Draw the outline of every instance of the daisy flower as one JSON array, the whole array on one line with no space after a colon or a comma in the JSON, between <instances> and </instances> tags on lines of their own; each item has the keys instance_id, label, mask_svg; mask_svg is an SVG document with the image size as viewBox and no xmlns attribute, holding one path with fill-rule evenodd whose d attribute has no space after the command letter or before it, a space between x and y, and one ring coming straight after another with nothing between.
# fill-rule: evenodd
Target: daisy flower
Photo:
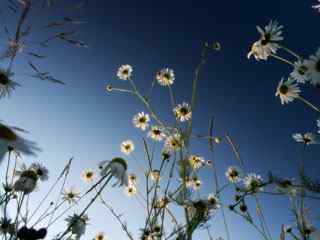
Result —
<instances>
[{"instance_id":1,"label":"daisy flower","mask_svg":"<svg viewBox=\"0 0 320 240\"><path fill-rule=\"evenodd\" d=\"M80 197L80 193L73 185L71 188L67 189L64 190L62 194L63 198L63 200L67 201L69 204L76 203L77 201Z\"/></svg>"},{"instance_id":2,"label":"daisy flower","mask_svg":"<svg viewBox=\"0 0 320 240\"><path fill-rule=\"evenodd\" d=\"M175 75L173 70L168 68L164 68L157 73L156 78L156 79L161 86L169 86L173 84L175 79Z\"/></svg>"},{"instance_id":3,"label":"daisy flower","mask_svg":"<svg viewBox=\"0 0 320 240\"><path fill-rule=\"evenodd\" d=\"M171 151L175 151L181 148L183 144L183 142L182 142L180 134L174 134L174 135L167 137L165 141L164 146L165 150L170 152Z\"/></svg>"},{"instance_id":4,"label":"daisy flower","mask_svg":"<svg viewBox=\"0 0 320 240\"><path fill-rule=\"evenodd\" d=\"M149 175L151 179L151 180L156 182L160 181L161 177L160 172L158 169L153 169L155 170L150 171Z\"/></svg>"},{"instance_id":5,"label":"daisy flower","mask_svg":"<svg viewBox=\"0 0 320 240\"><path fill-rule=\"evenodd\" d=\"M144 131L145 130L146 130L149 125L150 118L149 115L144 113L145 112L141 112L139 113L134 116L132 121L135 127L138 128L139 128Z\"/></svg>"},{"instance_id":6,"label":"daisy flower","mask_svg":"<svg viewBox=\"0 0 320 240\"><path fill-rule=\"evenodd\" d=\"M35 143L25 139L21 137L16 133L19 132L25 132L25 131L19 128L15 127L10 127L0 122L0 163L1 161L8 150L8 146L9 147L14 149L14 151L28 155L35 155L36 152L40 150L37 148Z\"/></svg>"},{"instance_id":7,"label":"daisy flower","mask_svg":"<svg viewBox=\"0 0 320 240\"><path fill-rule=\"evenodd\" d=\"M161 128L158 126L152 126L149 132L148 133L148 137L149 137L156 141L162 141L165 137L166 136L163 132Z\"/></svg>"},{"instance_id":8,"label":"daisy flower","mask_svg":"<svg viewBox=\"0 0 320 240\"><path fill-rule=\"evenodd\" d=\"M293 79L288 79L285 83L283 78L281 80L278 85L277 90L275 95L280 97L281 103L282 105L287 104L293 101L294 101L294 99L299 97L299 93L301 92L300 87L299 89L298 84L294 83L293 84Z\"/></svg>"},{"instance_id":9,"label":"daisy flower","mask_svg":"<svg viewBox=\"0 0 320 240\"><path fill-rule=\"evenodd\" d=\"M315 85L320 84L320 46L315 54L316 55L311 55L307 61L306 59L306 66L308 67L310 75L311 81L311 83Z\"/></svg>"},{"instance_id":10,"label":"daisy flower","mask_svg":"<svg viewBox=\"0 0 320 240\"><path fill-rule=\"evenodd\" d=\"M257 29L260 34L260 39L253 44L251 50L248 54L248 58L249 58L253 55L256 59L257 60L267 60L267 59L271 54L275 54L280 47L278 43L279 42L283 40L282 33L283 26L278 24L278 22L276 21L271 20L268 25L264 27L264 29L257 25Z\"/></svg>"},{"instance_id":11,"label":"daisy flower","mask_svg":"<svg viewBox=\"0 0 320 240\"><path fill-rule=\"evenodd\" d=\"M83 181L87 183L91 183L93 182L95 178L95 175L94 171L93 171L90 169L83 171L82 176Z\"/></svg>"},{"instance_id":12,"label":"daisy flower","mask_svg":"<svg viewBox=\"0 0 320 240\"><path fill-rule=\"evenodd\" d=\"M261 176L254 173L250 173L245 177L243 181L245 186L245 188L246 190L251 192L256 193L263 190L263 188L261 186L263 180Z\"/></svg>"},{"instance_id":13,"label":"daisy flower","mask_svg":"<svg viewBox=\"0 0 320 240\"><path fill-rule=\"evenodd\" d=\"M208 204L209 204L211 208L215 209L219 209L221 207L219 199L216 195L212 194L211 193L208 197Z\"/></svg>"},{"instance_id":14,"label":"daisy flower","mask_svg":"<svg viewBox=\"0 0 320 240\"><path fill-rule=\"evenodd\" d=\"M320 4L316 5L313 5L312 8L318 10L320 13ZM320 0L317 1L320 3Z\"/></svg>"},{"instance_id":15,"label":"daisy flower","mask_svg":"<svg viewBox=\"0 0 320 240\"><path fill-rule=\"evenodd\" d=\"M192 168L196 170L200 169L205 163L205 162L204 158L196 155L191 155L189 158L189 162Z\"/></svg>"},{"instance_id":16,"label":"daisy flower","mask_svg":"<svg viewBox=\"0 0 320 240\"><path fill-rule=\"evenodd\" d=\"M134 151L135 147L133 141L131 140L127 140L121 143L121 152L125 154L125 155L129 155L130 154Z\"/></svg>"},{"instance_id":17,"label":"daisy flower","mask_svg":"<svg viewBox=\"0 0 320 240\"><path fill-rule=\"evenodd\" d=\"M173 110L174 113L178 121L183 122L190 120L192 116L191 106L187 103L183 102L183 103L176 106Z\"/></svg>"},{"instance_id":18,"label":"daisy flower","mask_svg":"<svg viewBox=\"0 0 320 240\"><path fill-rule=\"evenodd\" d=\"M202 182L198 177L194 177L192 180L192 188L196 191L200 190L201 186L202 186Z\"/></svg>"},{"instance_id":19,"label":"daisy flower","mask_svg":"<svg viewBox=\"0 0 320 240\"><path fill-rule=\"evenodd\" d=\"M137 176L134 174L130 174L129 173L128 178L129 185L136 185L137 183Z\"/></svg>"},{"instance_id":20,"label":"daisy flower","mask_svg":"<svg viewBox=\"0 0 320 240\"><path fill-rule=\"evenodd\" d=\"M108 240L108 238L105 234L104 232L98 232L95 236L94 240Z\"/></svg>"},{"instance_id":21,"label":"daisy flower","mask_svg":"<svg viewBox=\"0 0 320 240\"><path fill-rule=\"evenodd\" d=\"M84 234L85 234L86 229L86 225L88 224L89 219L87 215L85 213L84 215L80 217L79 215L75 214L71 216L69 216L65 219L67 223L68 227L73 235L77 238L75 239L80 239L80 237Z\"/></svg>"},{"instance_id":22,"label":"daisy flower","mask_svg":"<svg viewBox=\"0 0 320 240\"><path fill-rule=\"evenodd\" d=\"M0 69L0 99L5 97L9 97L10 96L12 91L14 91L17 86L21 86L20 85L12 80L11 79L12 75L13 77L13 73L8 70Z\"/></svg>"},{"instance_id":23,"label":"daisy flower","mask_svg":"<svg viewBox=\"0 0 320 240\"><path fill-rule=\"evenodd\" d=\"M298 61L294 63L294 71L289 75L299 83L304 83L309 80L309 73L307 65L305 61L298 60Z\"/></svg>"},{"instance_id":24,"label":"daisy flower","mask_svg":"<svg viewBox=\"0 0 320 240\"><path fill-rule=\"evenodd\" d=\"M132 185L128 186L124 189L126 190L124 190L128 197L132 197L136 195L137 194L137 190L136 186Z\"/></svg>"},{"instance_id":25,"label":"daisy flower","mask_svg":"<svg viewBox=\"0 0 320 240\"><path fill-rule=\"evenodd\" d=\"M115 158L114 158L110 161L105 160L105 161L100 162L99 167L100 170L101 168L101 176L105 176L110 173L111 173L111 175L115 177L118 181L114 186L119 183L120 186L124 185L128 186L127 163L125 159L118 157Z\"/></svg>"},{"instance_id":26,"label":"daisy flower","mask_svg":"<svg viewBox=\"0 0 320 240\"><path fill-rule=\"evenodd\" d=\"M296 133L292 135L293 139L297 142L301 142L305 144L306 145L318 144L317 139L316 141L317 136L315 134L311 133L307 133L303 134L300 133Z\"/></svg>"},{"instance_id":27,"label":"daisy flower","mask_svg":"<svg viewBox=\"0 0 320 240\"><path fill-rule=\"evenodd\" d=\"M41 181L45 181L48 180L49 176L49 171L45 166L38 162L36 162L31 164L30 169L35 171Z\"/></svg>"},{"instance_id":28,"label":"daisy flower","mask_svg":"<svg viewBox=\"0 0 320 240\"><path fill-rule=\"evenodd\" d=\"M117 73L117 77L122 80L129 80L131 78L133 70L131 66L129 65L123 65L118 69Z\"/></svg>"},{"instance_id":29,"label":"daisy flower","mask_svg":"<svg viewBox=\"0 0 320 240\"><path fill-rule=\"evenodd\" d=\"M22 192L25 194L28 194L34 191L37 185L38 180L39 178L37 174L34 170L30 169L25 169L27 170L22 170L19 174L20 176L16 182L14 183L14 187L15 191Z\"/></svg>"},{"instance_id":30,"label":"daisy flower","mask_svg":"<svg viewBox=\"0 0 320 240\"><path fill-rule=\"evenodd\" d=\"M242 174L242 173L241 169L235 166L230 166L227 170L225 174L228 179L231 183L235 183L240 181Z\"/></svg>"}]
</instances>

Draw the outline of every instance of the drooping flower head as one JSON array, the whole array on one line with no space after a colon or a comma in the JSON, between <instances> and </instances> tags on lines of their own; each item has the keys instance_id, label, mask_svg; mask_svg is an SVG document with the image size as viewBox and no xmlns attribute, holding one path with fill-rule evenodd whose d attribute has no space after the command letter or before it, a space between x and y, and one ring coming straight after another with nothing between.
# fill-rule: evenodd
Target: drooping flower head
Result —
<instances>
[{"instance_id":1,"label":"drooping flower head","mask_svg":"<svg viewBox=\"0 0 320 240\"><path fill-rule=\"evenodd\" d=\"M176 106L173 110L174 113L178 121L183 122L190 120L192 116L191 106L187 103L183 102L183 103Z\"/></svg>"},{"instance_id":2,"label":"drooping flower head","mask_svg":"<svg viewBox=\"0 0 320 240\"><path fill-rule=\"evenodd\" d=\"M253 55L256 59L257 60L267 60L267 59L271 54L275 54L280 47L279 42L283 40L282 33L283 26L278 24L278 22L276 21L271 20L268 25L264 27L264 29L257 25L257 29L260 34L260 39L253 44L251 50L248 54L248 58L249 58Z\"/></svg>"},{"instance_id":3,"label":"drooping flower head","mask_svg":"<svg viewBox=\"0 0 320 240\"><path fill-rule=\"evenodd\" d=\"M175 75L173 70L168 68L165 68L161 70L156 74L156 79L161 86L169 86L173 84L175 79Z\"/></svg>"},{"instance_id":4,"label":"drooping flower head","mask_svg":"<svg viewBox=\"0 0 320 240\"><path fill-rule=\"evenodd\" d=\"M14 186L15 191L22 192L25 194L28 194L34 191L37 185L39 177L37 173L32 169L24 169L26 170L22 170L19 174L19 178L15 181Z\"/></svg>"},{"instance_id":5,"label":"drooping flower head","mask_svg":"<svg viewBox=\"0 0 320 240\"><path fill-rule=\"evenodd\" d=\"M308 68L310 76L311 82L311 83L315 85L319 85L320 83L320 46L315 54L310 56L308 60L304 61L306 62L306 67Z\"/></svg>"},{"instance_id":6,"label":"drooping flower head","mask_svg":"<svg viewBox=\"0 0 320 240\"><path fill-rule=\"evenodd\" d=\"M131 66L127 64L128 65L123 65L119 68L117 73L117 77L122 80L129 80L131 78L133 70Z\"/></svg>"},{"instance_id":7,"label":"drooping flower head","mask_svg":"<svg viewBox=\"0 0 320 240\"><path fill-rule=\"evenodd\" d=\"M296 133L292 135L293 139L298 142L305 143L303 144L308 145L317 144L318 143L317 138L317 136L315 134L311 133L307 133L303 134L299 133Z\"/></svg>"},{"instance_id":8,"label":"drooping flower head","mask_svg":"<svg viewBox=\"0 0 320 240\"><path fill-rule=\"evenodd\" d=\"M118 184L121 186L124 185L128 186L127 164L126 160L122 159L124 158L117 157L115 158L114 158L110 161L105 160L105 161L100 162L99 167L99 168L101 171L101 176L105 176L109 174L110 174L118 180L114 185L114 186Z\"/></svg>"},{"instance_id":9,"label":"drooping flower head","mask_svg":"<svg viewBox=\"0 0 320 240\"><path fill-rule=\"evenodd\" d=\"M28 155L35 155L37 151L41 150L37 146L36 148L36 143L30 141L23 138L16 133L19 132L25 132L25 131L19 128L15 127L11 127L4 124L0 122L0 162L2 161L4 156L8 150L9 147L13 149L14 151Z\"/></svg>"},{"instance_id":10,"label":"drooping flower head","mask_svg":"<svg viewBox=\"0 0 320 240\"><path fill-rule=\"evenodd\" d=\"M136 128L140 128L141 130L145 131L149 125L149 123L150 119L149 114L145 114L144 112L141 112L139 113L134 116L132 121L134 125Z\"/></svg>"},{"instance_id":11,"label":"drooping flower head","mask_svg":"<svg viewBox=\"0 0 320 240\"><path fill-rule=\"evenodd\" d=\"M19 84L12 80L11 79L12 75L13 77L13 73L8 70L0 69L0 99L5 97L9 97L11 95L12 91L14 91L17 86L21 86Z\"/></svg>"},{"instance_id":12,"label":"drooping flower head","mask_svg":"<svg viewBox=\"0 0 320 240\"><path fill-rule=\"evenodd\" d=\"M275 95L278 96L279 96L282 105L287 104L291 102L295 99L299 97L299 93L301 92L300 87L299 89L298 84L294 83L293 84L293 79L289 79L286 81L285 82L282 78L278 85L277 90Z\"/></svg>"}]
</instances>

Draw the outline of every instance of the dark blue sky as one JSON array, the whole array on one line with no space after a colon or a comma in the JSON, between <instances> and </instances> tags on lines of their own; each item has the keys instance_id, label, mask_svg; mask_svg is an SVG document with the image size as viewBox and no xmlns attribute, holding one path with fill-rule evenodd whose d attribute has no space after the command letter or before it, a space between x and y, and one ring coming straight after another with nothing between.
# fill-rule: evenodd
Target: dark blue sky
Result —
<instances>
[{"instance_id":1,"label":"dark blue sky","mask_svg":"<svg viewBox=\"0 0 320 240\"><path fill-rule=\"evenodd\" d=\"M15 64L16 78L23 86L16 91L12 98L0 102L1 118L12 124L28 129L33 134L29 137L36 140L44 150L38 157L51 167L62 163L71 156L75 156L75 168L73 178L79 180L79 174L84 167L94 167L99 160L106 159L119 154L119 145L123 139L131 138L138 141L142 134L131 126L132 115L144 109L141 104L130 96L114 94L109 95L104 92L105 84L110 83L124 87L125 83L117 81L115 73L120 64L131 64L134 68L134 78L138 86L143 90L148 90L156 71L164 67L175 69L176 77L174 88L178 101L189 100L194 69L199 60L201 47L204 42L219 41L222 46L222 51L212 54L204 70L199 86L199 104L194 116L196 123L195 128L198 133L206 132L209 115L215 115L215 131L222 135L227 130L238 145L249 170L258 172L265 176L269 169L280 175L296 176L299 147L290 137L293 132L316 131L316 120L319 116L299 102L295 102L283 107L274 95L279 80L291 73L291 68L275 60L257 62L246 58L251 45L258 37L256 25L264 26L272 19L278 20L284 27L284 44L306 57L314 52L319 45L320 33L317 28L320 19L320 15L310 8L314 1L183 1L92 1L85 7L77 11L62 11L57 6L50 15L45 11L34 11L31 23L40 26L49 21L68 15L76 16L89 22L80 27L79 37L89 45L89 49L74 49L57 42L48 50L38 49L38 53L49 53L50 58L41 62L35 60L40 66L66 82L67 86L57 86L27 78L24 74L30 71L24 57ZM222 144L217 151L215 160L222 177L227 166L236 163L228 145ZM153 101L159 112L167 119L170 112L168 94L163 88L157 87L153 95ZM311 147L307 154L307 164L309 173L315 175L320 167L316 157L320 153L318 147ZM91 232L104 229L113 239L121 233L120 228L109 219L108 226L97 227L99 221L94 223ZM302 95L316 104L320 103L319 98L320 90L307 86L303 88ZM277 217L277 221L271 223L272 231L278 232L281 220L288 219L286 209L282 215L268 210L268 217ZM121 193L108 196L112 200L117 201L116 207L120 209L128 203ZM267 204L270 209L286 205L287 201L268 199ZM6 25L14 26L16 16L3 13ZM141 226L129 215L129 221L134 232ZM200 146L195 150L209 158L205 145ZM235 230L242 226L238 219L232 220ZM217 229L213 227L213 231L224 232L219 223ZM41 32L35 34L34 39L42 38ZM253 236L250 232L243 232L244 236ZM143 150L140 144L137 155ZM1 33L1 48L4 39ZM203 191L208 192L210 185ZM144 213L136 213L142 217ZM209 182L211 178L205 175ZM1 8L6 4L0 3Z\"/></svg>"}]
</instances>

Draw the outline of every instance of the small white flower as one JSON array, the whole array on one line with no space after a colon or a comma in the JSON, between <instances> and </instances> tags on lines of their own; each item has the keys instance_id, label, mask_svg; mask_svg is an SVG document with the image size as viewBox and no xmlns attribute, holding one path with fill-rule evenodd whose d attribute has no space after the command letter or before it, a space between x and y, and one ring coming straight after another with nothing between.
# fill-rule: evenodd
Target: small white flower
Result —
<instances>
[{"instance_id":1,"label":"small white flower","mask_svg":"<svg viewBox=\"0 0 320 240\"><path fill-rule=\"evenodd\" d=\"M208 203L210 207L210 208L215 209L219 209L221 206L219 199L216 195L212 194L211 193L208 197Z\"/></svg>"},{"instance_id":2,"label":"small white flower","mask_svg":"<svg viewBox=\"0 0 320 240\"><path fill-rule=\"evenodd\" d=\"M320 84L320 46L315 54L316 55L311 55L307 61L306 59L306 66L308 67L310 75L311 81L311 83L315 85Z\"/></svg>"},{"instance_id":3,"label":"small white flower","mask_svg":"<svg viewBox=\"0 0 320 240\"><path fill-rule=\"evenodd\" d=\"M173 84L175 79L175 75L173 70L168 68L164 68L157 73L156 78L156 79L161 86L169 86Z\"/></svg>"},{"instance_id":4,"label":"small white flower","mask_svg":"<svg viewBox=\"0 0 320 240\"><path fill-rule=\"evenodd\" d=\"M130 154L134 151L135 147L133 141L129 140L127 140L121 143L121 152L125 154L125 155L129 155Z\"/></svg>"},{"instance_id":5,"label":"small white flower","mask_svg":"<svg viewBox=\"0 0 320 240\"><path fill-rule=\"evenodd\" d=\"M118 69L117 76L118 78L122 80L129 80L131 78L133 70L131 66L129 65L123 65Z\"/></svg>"},{"instance_id":6,"label":"small white flower","mask_svg":"<svg viewBox=\"0 0 320 240\"><path fill-rule=\"evenodd\" d=\"M201 168L205 163L205 162L204 158L196 155L191 155L189 158L189 162L192 168L196 170Z\"/></svg>"},{"instance_id":7,"label":"small white flower","mask_svg":"<svg viewBox=\"0 0 320 240\"><path fill-rule=\"evenodd\" d=\"M138 128L139 128L144 131L145 130L146 130L149 125L150 118L149 115L144 113L145 112L141 112L139 113L134 116L132 121L135 127Z\"/></svg>"},{"instance_id":8,"label":"small white flower","mask_svg":"<svg viewBox=\"0 0 320 240\"><path fill-rule=\"evenodd\" d=\"M94 240L108 240L108 238L105 234L104 232L98 232L95 236Z\"/></svg>"},{"instance_id":9,"label":"small white flower","mask_svg":"<svg viewBox=\"0 0 320 240\"><path fill-rule=\"evenodd\" d=\"M192 187L195 191L199 191L202 185L202 181L200 179L196 178L195 177L192 181Z\"/></svg>"},{"instance_id":10,"label":"small white flower","mask_svg":"<svg viewBox=\"0 0 320 240\"><path fill-rule=\"evenodd\" d=\"M291 72L290 76L294 79L299 83L304 83L309 80L309 73L308 69L307 64L305 61L298 60L298 61L294 63L294 68L293 72Z\"/></svg>"},{"instance_id":11,"label":"small white flower","mask_svg":"<svg viewBox=\"0 0 320 240\"><path fill-rule=\"evenodd\" d=\"M296 133L292 135L293 139L297 142L301 142L305 144L306 145L318 144L317 137L315 134L311 133L307 133L303 134L299 133Z\"/></svg>"},{"instance_id":12,"label":"small white flower","mask_svg":"<svg viewBox=\"0 0 320 240\"><path fill-rule=\"evenodd\" d=\"M132 185L130 185L126 187L125 190L124 190L128 197L133 197L137 194L137 190L136 186Z\"/></svg>"},{"instance_id":13,"label":"small white flower","mask_svg":"<svg viewBox=\"0 0 320 240\"><path fill-rule=\"evenodd\" d=\"M151 179L151 180L156 182L160 181L161 177L160 172L158 169L153 169L155 170L150 171L149 175Z\"/></svg>"},{"instance_id":14,"label":"small white flower","mask_svg":"<svg viewBox=\"0 0 320 240\"><path fill-rule=\"evenodd\" d=\"M118 184L121 186L124 185L128 186L127 163L123 158L117 157L115 158L114 158L110 161L104 161L100 162L99 167L100 170L101 168L101 176L105 176L110 173L111 173L111 175L115 177L118 181L114 186Z\"/></svg>"},{"instance_id":15,"label":"small white flower","mask_svg":"<svg viewBox=\"0 0 320 240\"><path fill-rule=\"evenodd\" d=\"M48 180L49 176L49 171L45 166L38 162L36 162L31 164L30 169L35 171L40 179L41 181L45 181Z\"/></svg>"},{"instance_id":16,"label":"small white flower","mask_svg":"<svg viewBox=\"0 0 320 240\"><path fill-rule=\"evenodd\" d=\"M263 190L263 187L262 189L261 185L263 182L263 180L261 176L254 173L250 173L245 177L243 181L245 186L245 188L246 190L251 192L256 193Z\"/></svg>"},{"instance_id":17,"label":"small white flower","mask_svg":"<svg viewBox=\"0 0 320 240\"><path fill-rule=\"evenodd\" d=\"M298 85L299 84L293 83L293 79L288 79L285 83L283 78L281 80L278 85L277 90L275 95L280 97L281 103L282 105L287 104L291 102L295 99L299 97L299 93L301 92L300 87L299 89Z\"/></svg>"},{"instance_id":18,"label":"small white flower","mask_svg":"<svg viewBox=\"0 0 320 240\"><path fill-rule=\"evenodd\" d=\"M85 213L84 215L80 217L79 215L75 214L72 216L70 216L66 218L66 222L68 223L68 227L73 235L74 235L76 239L80 239L81 236L85 234L86 229L86 225L88 224L89 219L87 215Z\"/></svg>"},{"instance_id":19,"label":"small white flower","mask_svg":"<svg viewBox=\"0 0 320 240\"><path fill-rule=\"evenodd\" d=\"M190 120L192 116L191 106L187 103L183 102L183 103L176 106L173 110L174 113L177 119L178 120L182 122Z\"/></svg>"},{"instance_id":20,"label":"small white flower","mask_svg":"<svg viewBox=\"0 0 320 240\"><path fill-rule=\"evenodd\" d=\"M318 10L320 13L320 4L316 4L318 5L313 5L312 8ZM317 1L320 3L320 0ZM320 239L320 238L319 237L319 239Z\"/></svg>"},{"instance_id":21,"label":"small white flower","mask_svg":"<svg viewBox=\"0 0 320 240\"><path fill-rule=\"evenodd\" d=\"M137 179L138 179L136 175L134 174L129 174L128 177L128 183L129 185L133 185L136 186L137 184Z\"/></svg>"},{"instance_id":22,"label":"small white flower","mask_svg":"<svg viewBox=\"0 0 320 240\"><path fill-rule=\"evenodd\" d=\"M250 58L253 54L257 61L258 60L267 60L267 59L271 54L275 54L280 47L278 43L279 42L283 40L282 33L283 26L278 24L278 22L276 21L271 20L267 26L263 29L259 26L257 26L257 31L261 34L260 39L253 44L251 50L248 54L248 58Z\"/></svg>"},{"instance_id":23,"label":"small white flower","mask_svg":"<svg viewBox=\"0 0 320 240\"><path fill-rule=\"evenodd\" d=\"M235 166L232 166L228 168L225 174L229 181L233 183L239 182L241 179L242 173L241 169Z\"/></svg>"},{"instance_id":24,"label":"small white flower","mask_svg":"<svg viewBox=\"0 0 320 240\"><path fill-rule=\"evenodd\" d=\"M19 132L25 132L24 130L20 129L20 128L7 126L0 122L0 163L4 156L8 151L8 147L12 147L14 151L28 155L35 155L36 152L40 150L37 148L35 143L25 139L21 137L16 133Z\"/></svg>"},{"instance_id":25,"label":"small white flower","mask_svg":"<svg viewBox=\"0 0 320 240\"><path fill-rule=\"evenodd\" d=\"M171 151L175 151L179 149L183 146L183 144L180 134L176 134L172 135L166 138L164 145L165 150L170 152Z\"/></svg>"},{"instance_id":26,"label":"small white flower","mask_svg":"<svg viewBox=\"0 0 320 240\"><path fill-rule=\"evenodd\" d=\"M12 80L11 79L12 75L13 77L13 73L8 70L6 70L0 69L0 99L5 97L9 97L11 95L12 91L14 91L17 86L21 86L19 84Z\"/></svg>"},{"instance_id":27,"label":"small white flower","mask_svg":"<svg viewBox=\"0 0 320 240\"><path fill-rule=\"evenodd\" d=\"M159 126L152 126L149 132L148 133L148 137L149 137L156 141L162 141L165 137L166 136L162 130Z\"/></svg>"},{"instance_id":28,"label":"small white flower","mask_svg":"<svg viewBox=\"0 0 320 240\"><path fill-rule=\"evenodd\" d=\"M62 196L63 200L67 201L69 204L76 203L77 201L80 197L80 192L73 186L69 188L68 188L63 191Z\"/></svg>"},{"instance_id":29,"label":"small white flower","mask_svg":"<svg viewBox=\"0 0 320 240\"><path fill-rule=\"evenodd\" d=\"M94 171L90 170L92 169L88 169L84 171L83 170L82 177L83 181L87 183L91 183L93 182L95 178L95 174Z\"/></svg>"}]
</instances>

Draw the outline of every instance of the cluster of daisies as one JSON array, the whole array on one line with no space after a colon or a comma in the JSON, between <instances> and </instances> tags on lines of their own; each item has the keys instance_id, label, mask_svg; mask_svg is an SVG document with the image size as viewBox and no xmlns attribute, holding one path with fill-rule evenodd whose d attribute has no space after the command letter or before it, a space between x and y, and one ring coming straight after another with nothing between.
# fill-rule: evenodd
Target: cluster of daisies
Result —
<instances>
[{"instance_id":1,"label":"cluster of daisies","mask_svg":"<svg viewBox=\"0 0 320 240\"><path fill-rule=\"evenodd\" d=\"M315 54L310 55L309 58L303 58L291 50L283 46L281 43L283 39L282 32L283 26L278 24L278 22L271 20L268 25L263 28L257 26L257 29L260 34L259 40L254 43L247 57L255 56L256 60L266 60L270 57L273 57L285 63L290 65L293 69L288 78L286 79L282 78L277 87L275 95L279 97L282 105L288 104L296 99L301 101L309 107L318 112L320 112L320 108L315 106L301 96L300 97L301 90L299 85L309 82L313 85L320 86L320 46ZM308 145L317 143L317 135L312 133L306 133L304 134L294 134L293 137L297 142L301 142ZM293 56L294 61L289 60L279 56L277 53L279 49L282 49ZM317 124L319 128L320 122L318 119Z\"/></svg>"}]
</instances>

